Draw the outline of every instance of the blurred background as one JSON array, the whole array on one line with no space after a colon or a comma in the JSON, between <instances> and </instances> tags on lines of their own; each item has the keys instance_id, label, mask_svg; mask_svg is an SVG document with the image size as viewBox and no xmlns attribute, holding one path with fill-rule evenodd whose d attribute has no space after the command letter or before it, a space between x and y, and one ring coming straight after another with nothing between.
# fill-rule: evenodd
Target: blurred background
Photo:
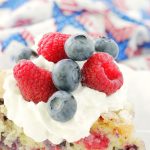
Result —
<instances>
[{"instance_id":1,"label":"blurred background","mask_svg":"<svg viewBox=\"0 0 150 150\"><path fill-rule=\"evenodd\" d=\"M0 0L0 69L7 69L12 67L15 63L15 59L24 47L32 47L36 52L37 43L44 33L51 32L76 33L87 33L94 37L105 36L112 38L119 44L120 52L117 61L122 64L124 64L132 69L132 72L129 72L128 85L128 99L134 104L135 110L135 121L137 134L146 142L147 149L150 149L149 140L150 142L150 1L148 0L77 0Z\"/></svg>"}]
</instances>

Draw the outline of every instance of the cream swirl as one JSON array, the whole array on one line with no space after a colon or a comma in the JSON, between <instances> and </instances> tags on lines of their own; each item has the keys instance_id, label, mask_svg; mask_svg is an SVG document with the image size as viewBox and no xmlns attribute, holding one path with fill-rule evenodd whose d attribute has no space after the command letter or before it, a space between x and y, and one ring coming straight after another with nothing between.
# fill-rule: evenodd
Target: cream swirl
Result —
<instances>
[{"instance_id":1,"label":"cream swirl","mask_svg":"<svg viewBox=\"0 0 150 150\"><path fill-rule=\"evenodd\" d=\"M73 118L69 121L64 123L53 120L48 113L47 108L47 103L41 102L37 104L30 102L25 101L16 85L16 82L11 71L6 78L4 85L5 92L4 95L4 102L7 109L7 117L20 127L22 127L26 135L27 135L36 141L41 142L47 139L51 141L52 143L57 144L61 143L64 139L69 142L73 142L85 137L89 135L89 132L92 125L99 117L103 113L110 111L115 111L123 109L126 106L127 102L125 86L123 86L116 92L110 96L106 96L106 94L83 86L79 85L78 89L72 93L77 101L77 109L76 113ZM46 60L41 56L32 61L35 64L50 71L52 71L54 64Z\"/></svg>"}]
</instances>

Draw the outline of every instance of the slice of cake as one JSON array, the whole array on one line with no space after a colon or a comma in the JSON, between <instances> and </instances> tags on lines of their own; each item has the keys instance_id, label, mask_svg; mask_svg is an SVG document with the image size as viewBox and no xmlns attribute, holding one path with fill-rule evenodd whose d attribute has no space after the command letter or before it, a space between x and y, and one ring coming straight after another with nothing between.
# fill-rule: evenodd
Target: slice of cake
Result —
<instances>
[{"instance_id":1,"label":"slice of cake","mask_svg":"<svg viewBox=\"0 0 150 150\"><path fill-rule=\"evenodd\" d=\"M21 60L16 64L12 70L0 72L0 130L1 136L0 149L5 150L19 149L32 150L32 149L43 150L127 150L145 150L143 142L134 136L133 115L132 107L126 97L126 88L122 73L122 67L119 68L113 57L117 57L118 53L117 45L113 40L101 38L96 41L96 53L95 50L94 43L92 39L86 35L77 35L73 36L56 33L49 33L44 36L39 43L38 53L43 56L30 60ZM106 50L105 45L108 45Z\"/></svg>"}]
</instances>

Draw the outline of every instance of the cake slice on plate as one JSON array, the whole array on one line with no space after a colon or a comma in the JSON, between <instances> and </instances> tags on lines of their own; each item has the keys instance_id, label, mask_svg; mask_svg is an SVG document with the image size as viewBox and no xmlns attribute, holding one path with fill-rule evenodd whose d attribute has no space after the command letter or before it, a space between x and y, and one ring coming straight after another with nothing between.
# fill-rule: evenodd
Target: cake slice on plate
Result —
<instances>
[{"instance_id":1,"label":"cake slice on plate","mask_svg":"<svg viewBox=\"0 0 150 150\"><path fill-rule=\"evenodd\" d=\"M94 41L86 35L76 35L72 36L59 33L49 33L44 36L39 43L38 53L43 56L30 60L21 60L16 64L12 70L0 72L0 129L1 137L0 148L5 150L14 149L30 149L44 150L48 149L53 150L145 150L143 142L134 136L133 113L132 107L126 97L126 90L125 81L123 80L122 67L119 67L113 58L117 56L118 52L116 45L114 46L114 41L105 39L98 40L98 44L97 47L102 47L95 53ZM105 48L106 45L112 45L107 47L107 52Z\"/></svg>"}]
</instances>

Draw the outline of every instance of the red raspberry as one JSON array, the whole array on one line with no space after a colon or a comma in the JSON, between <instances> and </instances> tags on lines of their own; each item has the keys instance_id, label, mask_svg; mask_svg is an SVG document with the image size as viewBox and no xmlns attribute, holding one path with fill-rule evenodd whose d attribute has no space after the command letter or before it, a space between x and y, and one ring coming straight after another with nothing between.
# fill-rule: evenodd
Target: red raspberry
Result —
<instances>
[{"instance_id":1,"label":"red raspberry","mask_svg":"<svg viewBox=\"0 0 150 150\"><path fill-rule=\"evenodd\" d=\"M37 103L41 101L46 102L47 102L48 98L56 91L56 89L52 81L52 77L51 72L48 71L44 69L38 67L33 63L29 60L21 60L20 63L15 66L13 71L15 79L17 80L17 86L19 87L20 91L23 96L25 100L30 101L34 101L32 102Z\"/></svg>"},{"instance_id":2,"label":"red raspberry","mask_svg":"<svg viewBox=\"0 0 150 150\"><path fill-rule=\"evenodd\" d=\"M70 35L60 33L56 32L57 33L49 33L44 35L38 44L38 50L37 50L39 55L43 55L48 61L51 61L55 63L63 59L67 58L67 56L65 52L64 47L65 42L69 37Z\"/></svg>"},{"instance_id":3,"label":"red raspberry","mask_svg":"<svg viewBox=\"0 0 150 150\"><path fill-rule=\"evenodd\" d=\"M53 146L49 148L51 149L49 150L60 150L62 149L57 146ZM45 148L45 150L46 150L46 149Z\"/></svg>"},{"instance_id":4,"label":"red raspberry","mask_svg":"<svg viewBox=\"0 0 150 150\"><path fill-rule=\"evenodd\" d=\"M104 92L108 95L109 95L115 92L119 89L120 89L123 84L123 77L118 67L115 63L113 59L110 55L106 53L100 52L101 53L97 53L90 57L84 65L81 72L82 72L82 84L91 88L99 91Z\"/></svg>"},{"instance_id":5,"label":"red raspberry","mask_svg":"<svg viewBox=\"0 0 150 150\"><path fill-rule=\"evenodd\" d=\"M107 149L109 144L109 140L106 136L99 133L92 133L92 134L85 138L81 140L85 146L87 150L102 150Z\"/></svg>"}]
</instances>

